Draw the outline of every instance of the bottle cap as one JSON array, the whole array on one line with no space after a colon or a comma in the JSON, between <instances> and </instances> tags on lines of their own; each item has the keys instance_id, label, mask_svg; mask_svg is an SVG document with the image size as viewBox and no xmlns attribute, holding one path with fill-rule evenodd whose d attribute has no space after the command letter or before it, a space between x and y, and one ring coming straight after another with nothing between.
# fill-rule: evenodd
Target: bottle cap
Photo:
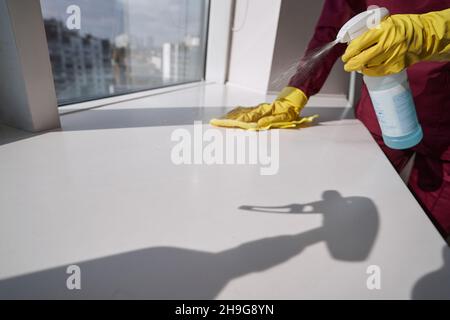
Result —
<instances>
[{"instance_id":1,"label":"bottle cap","mask_svg":"<svg viewBox=\"0 0 450 320\"><path fill-rule=\"evenodd\" d=\"M343 26L339 32L337 37L337 41L341 43L347 43L353 40L367 31L372 28L377 26L374 24L380 22L390 14L387 8L377 8L375 9L370 9L357 15L351 19Z\"/></svg>"}]
</instances>

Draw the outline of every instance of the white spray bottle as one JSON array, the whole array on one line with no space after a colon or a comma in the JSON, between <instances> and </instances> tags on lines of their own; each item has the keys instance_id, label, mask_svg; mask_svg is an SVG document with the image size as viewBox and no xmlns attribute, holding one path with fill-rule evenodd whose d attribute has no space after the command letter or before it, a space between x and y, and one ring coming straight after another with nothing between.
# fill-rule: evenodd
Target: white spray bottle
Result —
<instances>
[{"instance_id":1,"label":"white spray bottle","mask_svg":"<svg viewBox=\"0 0 450 320\"><path fill-rule=\"evenodd\" d=\"M423 138L423 133L417 117L415 105L409 85L406 69L397 74L380 77L374 77L364 76L364 80L370 95L382 131L385 144L392 149L407 149L416 146ZM378 8L368 10L355 16L344 25L338 34L336 41L343 43L348 43L355 39L367 31L372 27L376 27L373 22L379 22L390 14L386 8Z\"/></svg>"}]
</instances>

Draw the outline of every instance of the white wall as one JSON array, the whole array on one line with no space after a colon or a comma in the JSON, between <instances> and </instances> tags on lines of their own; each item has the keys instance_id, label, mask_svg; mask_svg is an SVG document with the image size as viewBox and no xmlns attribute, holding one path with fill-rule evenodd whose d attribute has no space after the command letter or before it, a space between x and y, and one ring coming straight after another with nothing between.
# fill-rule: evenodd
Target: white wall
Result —
<instances>
[{"instance_id":1,"label":"white wall","mask_svg":"<svg viewBox=\"0 0 450 320\"><path fill-rule=\"evenodd\" d=\"M23 93L26 91L24 80L21 74L21 66L19 57L17 53L15 41L7 5L6 0L0 0L0 122L18 126L19 122L21 127L29 128L32 127L30 110L27 107L27 96Z\"/></svg>"},{"instance_id":2,"label":"white wall","mask_svg":"<svg viewBox=\"0 0 450 320\"><path fill-rule=\"evenodd\" d=\"M21 129L35 132L57 128L60 124L57 106L57 102L47 44L39 0L0 0L0 122Z\"/></svg>"},{"instance_id":3,"label":"white wall","mask_svg":"<svg viewBox=\"0 0 450 320\"><path fill-rule=\"evenodd\" d=\"M288 78L278 84L274 82L277 78L303 55L314 32L315 26L321 13L324 0L317 0L313 1L303 0L282 0L282 4L272 65L271 76L269 91L279 91L290 80ZM349 89L350 75L344 71L342 62L339 58L321 92L323 94L347 94Z\"/></svg>"},{"instance_id":4,"label":"white wall","mask_svg":"<svg viewBox=\"0 0 450 320\"><path fill-rule=\"evenodd\" d=\"M231 84L251 89L265 93L268 89L271 73L271 68L281 4L281 0L237 0L236 4L233 35L228 79Z\"/></svg>"},{"instance_id":5,"label":"white wall","mask_svg":"<svg viewBox=\"0 0 450 320\"><path fill-rule=\"evenodd\" d=\"M211 81L223 84L227 81L229 63L228 65L231 39L230 30L232 28L234 1L232 0L210 0L210 14L208 30L208 43L207 52L206 75L205 77L207 81Z\"/></svg>"},{"instance_id":6,"label":"white wall","mask_svg":"<svg viewBox=\"0 0 450 320\"><path fill-rule=\"evenodd\" d=\"M229 83L264 93L274 93L279 91L289 82L289 77L285 77L282 81L275 82L288 68L302 57L312 36L323 6L324 0L309 1L305 0L236 0L235 21L235 27L242 28L232 33L232 44L229 69ZM338 60L320 94L337 95L347 97L349 91L350 75L344 71L342 62Z\"/></svg>"}]
</instances>

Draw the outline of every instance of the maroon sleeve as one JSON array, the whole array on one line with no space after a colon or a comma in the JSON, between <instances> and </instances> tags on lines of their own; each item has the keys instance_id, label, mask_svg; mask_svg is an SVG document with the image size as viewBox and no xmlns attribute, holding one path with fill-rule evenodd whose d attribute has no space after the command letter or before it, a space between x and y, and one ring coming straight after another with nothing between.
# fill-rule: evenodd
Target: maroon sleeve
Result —
<instances>
[{"instance_id":1,"label":"maroon sleeve","mask_svg":"<svg viewBox=\"0 0 450 320\"><path fill-rule=\"evenodd\" d=\"M366 10L366 0L326 0L324 4L320 18L316 26L314 34L302 59L300 64L304 63L304 58L310 55L318 49L335 40L340 28L352 17L357 14ZM335 62L345 52L346 44L339 44L335 46L316 63L313 69L306 73L303 68L299 68L296 74L290 80L289 85L300 89L309 97L319 92L326 80Z\"/></svg>"}]
</instances>

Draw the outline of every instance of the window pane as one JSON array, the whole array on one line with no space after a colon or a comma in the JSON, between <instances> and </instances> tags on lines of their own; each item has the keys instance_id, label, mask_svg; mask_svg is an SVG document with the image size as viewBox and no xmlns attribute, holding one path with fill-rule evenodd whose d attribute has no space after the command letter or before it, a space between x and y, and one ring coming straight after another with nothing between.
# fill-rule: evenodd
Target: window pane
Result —
<instances>
[{"instance_id":1,"label":"window pane","mask_svg":"<svg viewBox=\"0 0 450 320\"><path fill-rule=\"evenodd\" d=\"M208 1L203 0L41 0L44 19L58 100L59 105L172 85L202 80L204 74L205 58L205 49Z\"/></svg>"}]
</instances>

